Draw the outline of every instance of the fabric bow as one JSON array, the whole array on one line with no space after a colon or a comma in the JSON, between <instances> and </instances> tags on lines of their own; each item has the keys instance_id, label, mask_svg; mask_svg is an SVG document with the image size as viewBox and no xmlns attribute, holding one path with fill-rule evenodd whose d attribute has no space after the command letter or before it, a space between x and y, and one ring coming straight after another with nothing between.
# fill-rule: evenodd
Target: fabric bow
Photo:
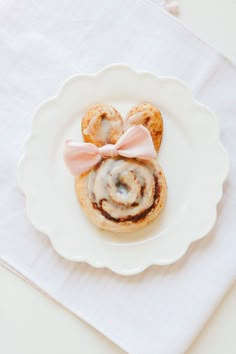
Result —
<instances>
[{"instance_id":1,"label":"fabric bow","mask_svg":"<svg viewBox=\"0 0 236 354\"><path fill-rule=\"evenodd\" d=\"M86 172L93 168L102 158L121 156L131 158L137 158L145 160L150 160L156 157L156 153L150 133L143 125L137 125L137 126L129 128L118 140L115 145L109 144L105 145L99 148L95 145L91 143L81 143L70 140L66 141L64 149L64 160L72 175L77 176Z\"/></svg>"}]
</instances>

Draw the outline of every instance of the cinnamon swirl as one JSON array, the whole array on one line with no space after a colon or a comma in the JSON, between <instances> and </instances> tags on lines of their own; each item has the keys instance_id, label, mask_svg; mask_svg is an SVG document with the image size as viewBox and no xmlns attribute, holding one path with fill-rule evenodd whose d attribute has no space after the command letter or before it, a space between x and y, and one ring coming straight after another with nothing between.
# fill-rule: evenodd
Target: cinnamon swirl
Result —
<instances>
[{"instance_id":1,"label":"cinnamon swirl","mask_svg":"<svg viewBox=\"0 0 236 354\"><path fill-rule=\"evenodd\" d=\"M163 208L165 203L167 189L164 174L162 170L155 160L147 161L122 157L108 158L101 161L95 168L84 174L75 178L75 187L78 198L85 212L92 222L100 228L103 229L116 232L127 232L136 230L146 225L155 219L159 215Z\"/></svg>"}]
</instances>

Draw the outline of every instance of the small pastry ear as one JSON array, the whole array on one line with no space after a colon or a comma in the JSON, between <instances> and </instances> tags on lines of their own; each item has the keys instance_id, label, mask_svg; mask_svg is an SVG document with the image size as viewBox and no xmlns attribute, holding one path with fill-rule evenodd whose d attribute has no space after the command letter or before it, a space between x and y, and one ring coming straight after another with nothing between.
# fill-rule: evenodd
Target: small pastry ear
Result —
<instances>
[{"instance_id":1,"label":"small pastry ear","mask_svg":"<svg viewBox=\"0 0 236 354\"><path fill-rule=\"evenodd\" d=\"M126 130L132 126L136 125L141 124L147 128L151 134L152 138L156 150L157 152L159 148L162 140L163 127L163 123L162 116L159 110L154 106L148 103L142 103L132 108L128 113L126 118L124 122L124 126L125 130Z\"/></svg>"},{"instance_id":2,"label":"small pastry ear","mask_svg":"<svg viewBox=\"0 0 236 354\"><path fill-rule=\"evenodd\" d=\"M91 106L85 114L82 120L82 132L84 141L92 143L99 147L100 147L106 144L115 144L123 132L123 120L121 116L117 110L113 107L109 105L101 104L96 104Z\"/></svg>"}]
</instances>

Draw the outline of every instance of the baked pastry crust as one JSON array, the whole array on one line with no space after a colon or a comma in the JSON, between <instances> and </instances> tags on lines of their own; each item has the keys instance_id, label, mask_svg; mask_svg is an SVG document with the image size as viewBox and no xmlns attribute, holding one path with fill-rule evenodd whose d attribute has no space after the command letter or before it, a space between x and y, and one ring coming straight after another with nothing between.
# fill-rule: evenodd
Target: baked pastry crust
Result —
<instances>
[{"instance_id":1,"label":"baked pastry crust","mask_svg":"<svg viewBox=\"0 0 236 354\"><path fill-rule=\"evenodd\" d=\"M92 143L99 147L100 147L106 144L115 144L123 132L123 120L121 116L117 110L113 106L109 105L101 104L95 104L89 108L83 117L82 122L82 133L84 142Z\"/></svg>"},{"instance_id":2,"label":"baked pastry crust","mask_svg":"<svg viewBox=\"0 0 236 354\"><path fill-rule=\"evenodd\" d=\"M98 227L105 230L116 232L128 232L138 230L153 221L160 214L164 207L167 193L167 189L165 177L161 168L155 160L149 161L142 161L135 159L129 159L120 157L115 159L109 158L104 160L92 170L82 175L75 178L75 188L78 199L85 213L92 222ZM127 192L122 191L123 186ZM98 185L102 182L103 186Z\"/></svg>"},{"instance_id":3,"label":"baked pastry crust","mask_svg":"<svg viewBox=\"0 0 236 354\"><path fill-rule=\"evenodd\" d=\"M125 131L132 126L140 124L144 125L149 131L151 135L156 151L158 151L162 140L163 130L163 121L162 116L159 110L154 106L148 103L141 103L131 109L128 113L124 123Z\"/></svg>"}]
</instances>

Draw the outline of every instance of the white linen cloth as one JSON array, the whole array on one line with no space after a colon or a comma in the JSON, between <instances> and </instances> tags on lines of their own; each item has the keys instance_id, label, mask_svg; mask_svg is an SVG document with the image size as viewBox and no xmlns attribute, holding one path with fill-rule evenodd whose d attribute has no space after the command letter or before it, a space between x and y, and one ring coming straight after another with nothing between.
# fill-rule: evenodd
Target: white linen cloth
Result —
<instances>
[{"instance_id":1,"label":"white linen cloth","mask_svg":"<svg viewBox=\"0 0 236 354\"><path fill-rule=\"evenodd\" d=\"M68 0L54 1L11 0L1 2L0 7L0 111L1 132L0 147L0 260L61 304L96 328L128 352L134 354L179 354L184 352L234 280L236 273L236 248L235 225L236 192L234 183L236 176L235 154L236 146L236 69L231 63L198 39L172 17L164 13L154 2L142 0L99 0ZM94 269L88 265L69 262L56 254L47 237L34 230L26 216L24 196L19 191L16 181L16 164L22 152L22 144L31 128L32 112L39 103L57 92L58 88L67 77L78 72L94 72L112 62L124 62L139 70L148 70L162 75L175 76L187 82L199 100L207 104L219 117L223 141L231 155L231 169L229 178L224 187L224 197L218 208L218 221L210 235L204 239L192 245L186 255L174 265L159 267L155 265L139 275L128 277L117 276L108 270Z\"/></svg>"}]
</instances>

